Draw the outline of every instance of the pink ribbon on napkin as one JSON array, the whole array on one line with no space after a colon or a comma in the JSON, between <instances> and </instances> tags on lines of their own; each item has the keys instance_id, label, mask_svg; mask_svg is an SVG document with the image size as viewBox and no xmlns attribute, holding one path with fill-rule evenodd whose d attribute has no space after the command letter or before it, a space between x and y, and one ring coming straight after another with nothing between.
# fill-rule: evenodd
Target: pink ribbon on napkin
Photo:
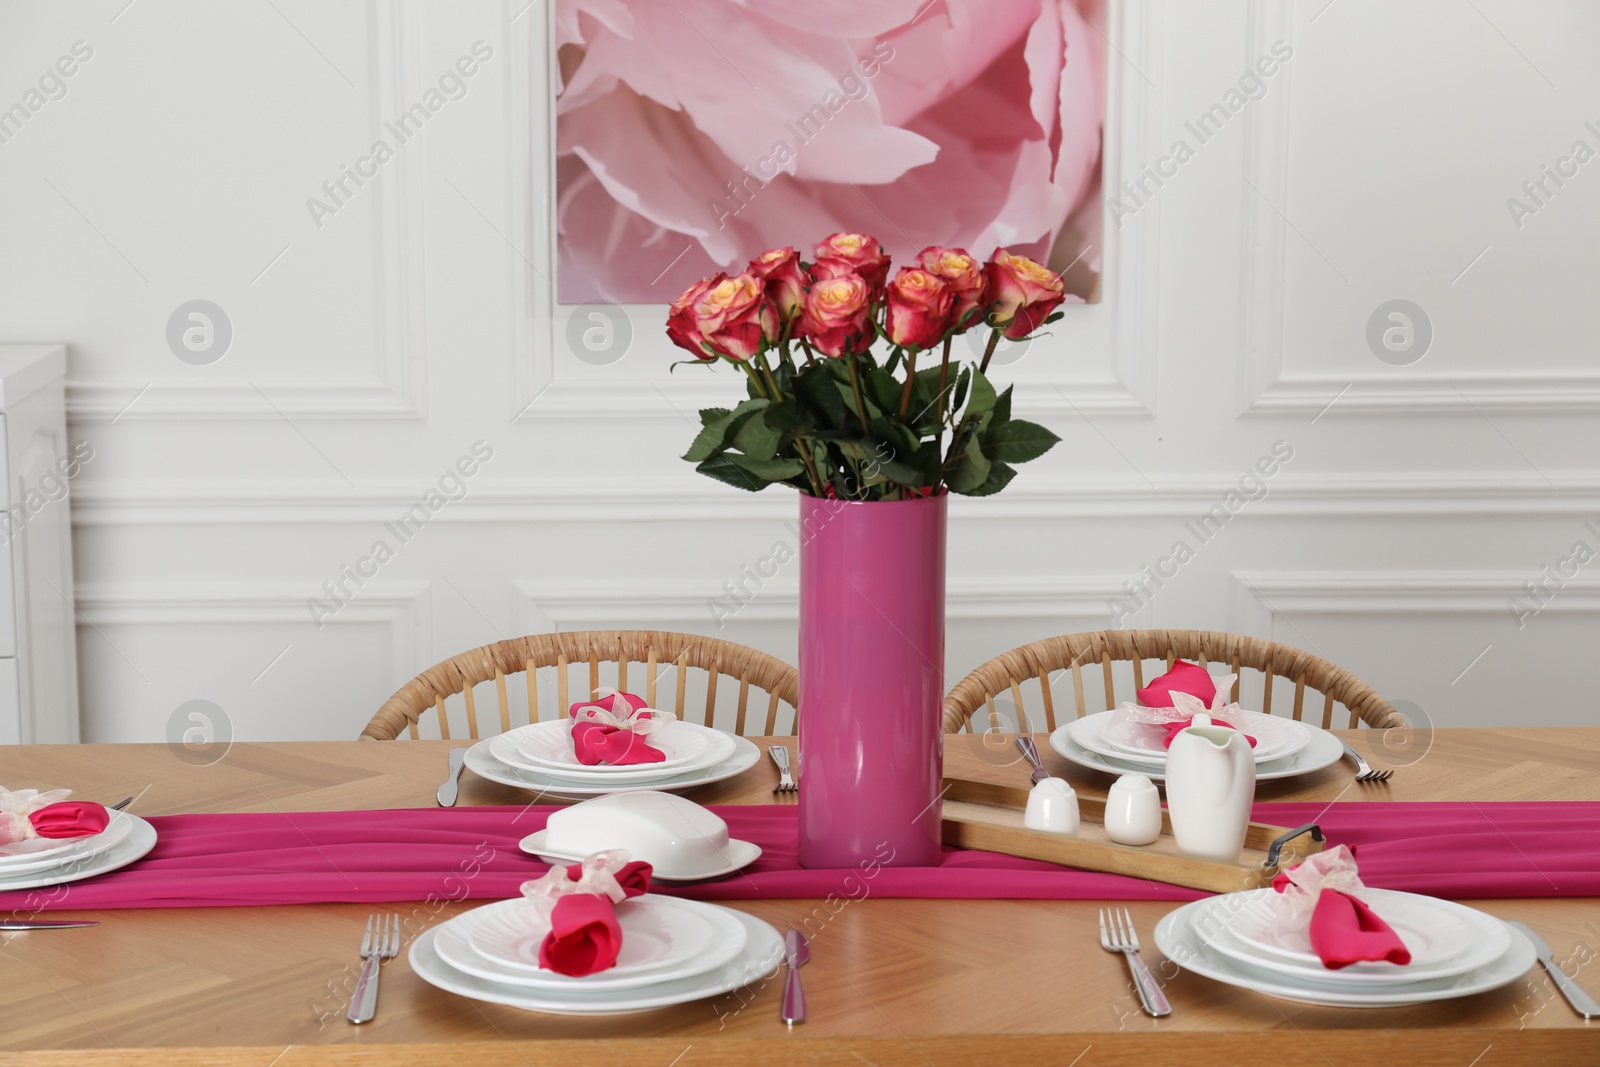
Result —
<instances>
[{"instance_id":1,"label":"pink ribbon on napkin","mask_svg":"<svg viewBox=\"0 0 1600 1067\"><path fill-rule=\"evenodd\" d=\"M653 868L644 861L627 861L625 851L596 852L580 865L552 867L541 879L524 883L520 891L539 908L547 911L552 927L540 945L539 964L543 969L578 978L612 968L622 947L624 938L614 910L618 902L647 893Z\"/></svg>"},{"instance_id":2,"label":"pink ribbon on napkin","mask_svg":"<svg viewBox=\"0 0 1600 1067\"><path fill-rule=\"evenodd\" d=\"M1146 707L1172 707L1176 705L1171 695L1174 691L1193 695L1209 708L1217 695L1216 683L1208 671L1196 664L1188 661L1177 660L1171 669L1137 692L1137 704Z\"/></svg>"},{"instance_id":3,"label":"pink ribbon on napkin","mask_svg":"<svg viewBox=\"0 0 1600 1067\"><path fill-rule=\"evenodd\" d=\"M1176 722L1164 724L1166 732L1163 744L1165 748L1170 748L1178 733L1194 724L1194 715L1189 718ZM1211 718L1210 725L1221 727L1227 729L1236 729L1232 725L1216 718ZM1257 746L1257 739L1246 733L1245 737L1252 749Z\"/></svg>"},{"instance_id":4,"label":"pink ribbon on napkin","mask_svg":"<svg viewBox=\"0 0 1600 1067\"><path fill-rule=\"evenodd\" d=\"M1287 923L1292 926L1304 922L1313 950L1327 969L1338 970L1358 962L1385 961L1398 965L1410 964L1411 954L1396 932L1355 893L1364 887L1357 873L1353 850L1341 845L1317 855L1277 875L1272 884L1277 893L1285 895ZM1305 904L1314 899L1309 920L1304 917Z\"/></svg>"},{"instance_id":5,"label":"pink ribbon on napkin","mask_svg":"<svg viewBox=\"0 0 1600 1067\"><path fill-rule=\"evenodd\" d=\"M609 703L593 700L574 703L569 710L573 723L571 735L575 753L581 765L592 766L603 764L617 766L664 762L666 754L646 743L643 735L650 731L638 727L657 725L655 712L638 696L613 690L599 690L610 697Z\"/></svg>"},{"instance_id":6,"label":"pink ribbon on napkin","mask_svg":"<svg viewBox=\"0 0 1600 1067\"><path fill-rule=\"evenodd\" d=\"M96 835L104 831L109 822L110 816L107 808L99 803L78 801L63 801L48 805L29 814L28 819L39 838L66 839Z\"/></svg>"}]
</instances>

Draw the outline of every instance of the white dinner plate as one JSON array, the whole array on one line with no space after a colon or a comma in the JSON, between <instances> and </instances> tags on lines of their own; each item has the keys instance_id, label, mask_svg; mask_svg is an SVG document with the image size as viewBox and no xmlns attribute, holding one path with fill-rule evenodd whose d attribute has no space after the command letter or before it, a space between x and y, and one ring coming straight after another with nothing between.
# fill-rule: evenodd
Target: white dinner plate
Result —
<instances>
[{"instance_id":1,"label":"white dinner plate","mask_svg":"<svg viewBox=\"0 0 1600 1067\"><path fill-rule=\"evenodd\" d=\"M652 881L675 883L684 882L697 882L729 875L756 861L762 853L761 847L753 843L737 839L729 839L727 848L720 855L725 862L715 867L682 876L668 877L657 871L652 871ZM550 851L544 847L547 830L538 830L519 841L519 848L524 852L534 855L542 861L551 864L566 864L581 863L588 855L564 854Z\"/></svg>"},{"instance_id":2,"label":"white dinner plate","mask_svg":"<svg viewBox=\"0 0 1600 1067\"><path fill-rule=\"evenodd\" d=\"M1078 722L1100 721L1097 738L1106 748L1084 745L1091 750L1157 759L1164 762L1166 757L1165 730L1160 726L1140 723L1126 718L1115 722L1115 712L1107 712L1084 718ZM1252 752L1256 763L1292 756L1310 743L1311 734L1303 722L1244 710L1241 725L1244 733L1255 738L1257 743Z\"/></svg>"},{"instance_id":3,"label":"white dinner plate","mask_svg":"<svg viewBox=\"0 0 1600 1067\"><path fill-rule=\"evenodd\" d=\"M1176 908L1157 923L1154 936L1158 950L1184 969L1226 984L1278 998L1308 1004L1341 1007L1396 1007L1457 998L1496 989L1522 978L1537 960L1533 945L1519 932L1507 927L1510 944L1506 951L1490 963L1462 975L1361 989L1309 981L1284 974L1263 974L1209 950L1200 931L1191 923L1196 912L1211 902L1210 898Z\"/></svg>"},{"instance_id":4,"label":"white dinner plate","mask_svg":"<svg viewBox=\"0 0 1600 1067\"><path fill-rule=\"evenodd\" d=\"M465 973L447 964L434 947L441 928L428 929L413 942L408 957L412 971L424 981L457 995L525 1010L564 1015L595 1015L626 1014L713 997L775 974L785 954L782 939L777 930L762 920L726 908L746 930L746 946L728 963L699 975L626 990L604 991L562 991L513 987Z\"/></svg>"},{"instance_id":5,"label":"white dinner plate","mask_svg":"<svg viewBox=\"0 0 1600 1067\"><path fill-rule=\"evenodd\" d=\"M124 812L118 812L129 821L129 831L122 840L101 851L85 856L72 856L62 863L50 868L18 874L0 875L0 892L5 892L60 884L92 877L124 867L140 859L152 849L156 842L156 831L149 823L137 816Z\"/></svg>"},{"instance_id":6,"label":"white dinner plate","mask_svg":"<svg viewBox=\"0 0 1600 1067\"><path fill-rule=\"evenodd\" d=\"M492 739L491 750L494 756L509 767L567 781L594 784L649 781L702 769L726 760L733 750L732 734L684 723L707 734L704 745L692 756L669 767L659 763L637 764L617 766L599 765L587 767L577 762L575 755L570 764L559 766L533 761L513 733L498 735ZM571 741L562 741L570 747Z\"/></svg>"},{"instance_id":7,"label":"white dinner plate","mask_svg":"<svg viewBox=\"0 0 1600 1067\"><path fill-rule=\"evenodd\" d=\"M1291 777L1312 772L1334 764L1343 757L1343 747L1338 737L1317 727L1308 726L1311 736L1310 743L1296 755L1261 763L1256 766L1257 781ZM1155 766L1088 750L1077 744L1069 733L1070 724L1058 729L1050 735L1049 741L1052 749L1070 762L1114 775L1141 774L1158 781L1164 780L1164 763Z\"/></svg>"},{"instance_id":8,"label":"white dinner plate","mask_svg":"<svg viewBox=\"0 0 1600 1067\"><path fill-rule=\"evenodd\" d=\"M538 771L510 766L496 757L491 748L494 738L482 740L471 747L464 758L465 766L483 778L536 793L535 800L544 799L555 801L578 800L610 793L643 790L680 791L732 777L754 766L760 760L760 749L744 737L733 737L733 751L727 759L707 767L641 782L614 783L609 780L598 783L577 782Z\"/></svg>"},{"instance_id":9,"label":"white dinner plate","mask_svg":"<svg viewBox=\"0 0 1600 1067\"><path fill-rule=\"evenodd\" d=\"M1400 937L1413 956L1410 964L1398 965L1382 961L1363 961L1335 971L1324 967L1312 951L1307 931L1273 931L1268 924L1273 912L1257 903L1276 891L1267 889L1212 898L1208 909L1198 909L1192 922L1212 951L1238 963L1277 976L1332 985L1393 985L1458 976L1492 963L1510 948L1509 927L1494 917L1449 901L1408 893L1371 889L1363 890L1363 896Z\"/></svg>"},{"instance_id":10,"label":"white dinner plate","mask_svg":"<svg viewBox=\"0 0 1600 1067\"><path fill-rule=\"evenodd\" d=\"M617 966L591 976L571 977L537 967L538 940L533 942L529 962L511 962L506 956L522 956L516 944L530 933L541 941L545 932L515 913L529 909L526 900L505 900L468 911L442 925L435 949L444 961L460 971L510 986L572 992L627 989L698 975L728 963L744 949L748 934L727 908L649 895L618 906L618 916L624 931L624 944ZM633 904L669 900L671 904L645 912L634 911ZM489 953L479 950L480 941L487 945ZM675 945L680 932L686 940Z\"/></svg>"},{"instance_id":11,"label":"white dinner plate","mask_svg":"<svg viewBox=\"0 0 1600 1067\"><path fill-rule=\"evenodd\" d=\"M0 877L7 878L75 863L108 850L127 838L133 827L131 817L120 811L112 811L106 828L98 834L73 839L65 849L51 849L33 853L22 853L7 858L12 861L0 864Z\"/></svg>"},{"instance_id":12,"label":"white dinner plate","mask_svg":"<svg viewBox=\"0 0 1600 1067\"><path fill-rule=\"evenodd\" d=\"M1166 751L1161 744L1160 735L1156 736L1153 749L1145 752L1130 752L1114 744L1102 734L1114 712L1102 712L1069 722L1065 727L1075 744L1087 751L1144 767L1152 766L1158 769L1165 767ZM1252 749L1257 766L1289 758L1306 748L1312 737L1311 728L1302 723L1284 720L1289 725L1298 729L1297 733L1285 730L1280 737L1279 752L1275 755L1264 749ZM1292 734L1292 743L1284 740ZM1256 736L1252 729L1246 729L1252 736Z\"/></svg>"},{"instance_id":13,"label":"white dinner plate","mask_svg":"<svg viewBox=\"0 0 1600 1067\"><path fill-rule=\"evenodd\" d=\"M591 771L622 771L638 765L584 765L578 758L571 740L572 719L563 719L530 724L511 731L505 736L516 740L520 753L530 765ZM688 762L703 753L712 739L706 735L717 732L695 724L673 721L664 724L648 735L637 735L640 741L662 752L665 759L651 764L655 768L669 767Z\"/></svg>"},{"instance_id":14,"label":"white dinner plate","mask_svg":"<svg viewBox=\"0 0 1600 1067\"><path fill-rule=\"evenodd\" d=\"M726 734L719 730L695 726L712 735L702 751L682 763L665 769L658 763L632 763L626 766L583 766L575 761L571 766L551 766L529 760L508 733L491 738L490 751L506 766L563 781L594 785L604 785L608 782L651 782L677 774L686 774L721 763L733 753L733 734Z\"/></svg>"}]
</instances>

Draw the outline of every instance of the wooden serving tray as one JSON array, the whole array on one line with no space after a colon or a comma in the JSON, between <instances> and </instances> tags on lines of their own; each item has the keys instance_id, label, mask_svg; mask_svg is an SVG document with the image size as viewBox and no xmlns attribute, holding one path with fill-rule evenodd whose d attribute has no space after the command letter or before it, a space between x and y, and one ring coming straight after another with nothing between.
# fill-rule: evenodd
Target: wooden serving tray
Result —
<instances>
[{"instance_id":1,"label":"wooden serving tray","mask_svg":"<svg viewBox=\"0 0 1600 1067\"><path fill-rule=\"evenodd\" d=\"M985 850L1052 862L1071 867L1131 876L1220 893L1267 887L1280 870L1324 849L1323 835L1315 823L1294 829L1251 821L1246 834L1244 850L1238 864L1229 864L1180 854L1172 837L1170 819L1164 809L1162 836L1148 846L1126 846L1110 841L1103 828L1105 800L1079 793L1080 827L1077 835L1071 836L1023 828L1023 816L1030 789L947 777L943 797L943 843L957 847Z\"/></svg>"}]
</instances>

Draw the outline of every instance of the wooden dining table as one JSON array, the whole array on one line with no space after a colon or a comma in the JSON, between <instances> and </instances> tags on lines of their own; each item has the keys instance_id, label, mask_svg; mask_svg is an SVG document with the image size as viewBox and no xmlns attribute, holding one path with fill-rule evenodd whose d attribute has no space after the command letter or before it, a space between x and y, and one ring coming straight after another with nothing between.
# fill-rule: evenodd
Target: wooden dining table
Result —
<instances>
[{"instance_id":1,"label":"wooden dining table","mask_svg":"<svg viewBox=\"0 0 1600 1067\"><path fill-rule=\"evenodd\" d=\"M98 928L0 934L0 1064L260 1065L344 1064L434 1065L627 1064L631 1067L693 1067L700 1064L1045 1065L1399 1064L1405 1067L1491 1067L1507 1063L1600 1064L1600 1021L1587 1023L1569 1009L1541 968L1497 991L1407 1008L1339 1009L1285 1002L1182 971L1153 947L1151 932L1175 902L1127 904L1174 1011L1163 1020L1143 1016L1122 959L1098 944L1098 901L888 899L870 896L834 910L815 900L762 900L732 904L781 928L806 924L814 933L805 979L810 1020L791 1029L777 1019L782 981L764 981L725 996L632 1015L589 1018L544 1015L463 999L413 976L404 951L384 965L378 1017L362 1027L344 1019L363 924L374 910L406 910L403 905L331 904L51 912L100 920ZM8 788L72 786L76 797L112 802L132 794L136 814L267 811L285 812L432 807L452 741L236 743L216 762L199 767L165 744L0 747L0 779ZM1385 783L1357 784L1347 762L1298 778L1259 783L1263 801L1459 801L1600 800L1600 727L1445 729L1385 746L1372 731L1340 731L1395 776ZM1600 909L1593 898L1469 900L1496 917L1523 920L1542 934L1570 974L1600 995ZM1027 782L1009 735L947 736L946 774L1005 784ZM766 760L738 777L687 794L705 805L794 803L772 793L777 771ZM459 805L523 805L527 795L466 772ZM1040 737L1048 766L1084 792L1103 794L1112 778L1056 758ZM447 905L435 922L481 902Z\"/></svg>"}]
</instances>

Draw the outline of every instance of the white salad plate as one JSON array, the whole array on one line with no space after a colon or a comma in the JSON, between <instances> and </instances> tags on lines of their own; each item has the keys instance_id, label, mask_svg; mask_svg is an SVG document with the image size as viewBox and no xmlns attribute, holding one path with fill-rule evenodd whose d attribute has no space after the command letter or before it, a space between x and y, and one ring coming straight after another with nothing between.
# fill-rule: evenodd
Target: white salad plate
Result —
<instances>
[{"instance_id":1,"label":"white salad plate","mask_svg":"<svg viewBox=\"0 0 1600 1067\"><path fill-rule=\"evenodd\" d=\"M1114 721L1115 712L1105 712L1078 721L1083 723L1098 719L1097 745L1085 744L1077 732L1073 737L1084 747L1110 755L1152 758L1164 763L1167 751L1164 744L1165 732L1161 727L1128 720ZM1311 735L1304 723L1245 710L1242 715L1243 732L1257 740L1253 753L1256 763L1283 758L1297 753L1310 743Z\"/></svg>"},{"instance_id":2,"label":"white salad plate","mask_svg":"<svg viewBox=\"0 0 1600 1067\"><path fill-rule=\"evenodd\" d=\"M1534 946L1519 932L1507 926L1508 948L1485 965L1455 976L1423 979L1405 983L1335 984L1320 976L1314 979L1273 968L1270 963L1247 965L1209 949L1206 935L1193 921L1215 898L1210 898L1182 906L1160 919L1153 936L1160 951L1184 969L1226 984L1286 1000L1322 1006L1375 1008L1404 1006L1457 998L1492 990L1519 980L1536 962Z\"/></svg>"},{"instance_id":3,"label":"white salad plate","mask_svg":"<svg viewBox=\"0 0 1600 1067\"><path fill-rule=\"evenodd\" d=\"M0 892L5 892L53 885L80 880L115 870L137 861L149 852L156 844L156 831L149 823L137 816L124 812L116 813L128 821L126 833L117 842L85 854L71 854L56 865L43 869L19 873L0 872ZM96 837L104 837L112 829L108 824L108 830Z\"/></svg>"},{"instance_id":4,"label":"white salad plate","mask_svg":"<svg viewBox=\"0 0 1600 1067\"><path fill-rule=\"evenodd\" d=\"M571 741L572 719L564 719L530 724L513 730L502 736L515 740L519 753L529 766L582 772L620 773L640 769L640 765L585 765L579 761ZM665 724L649 735L637 735L640 741L662 752L666 759L647 765L657 769L686 764L704 754L709 746L721 736L718 732L696 724L674 721Z\"/></svg>"},{"instance_id":5,"label":"white salad plate","mask_svg":"<svg viewBox=\"0 0 1600 1067\"><path fill-rule=\"evenodd\" d=\"M576 781L541 771L513 766L498 758L492 748L495 737L481 740L470 748L464 758L464 765L482 778L523 789L550 800L579 800L615 792L642 790L678 791L727 779L743 772L756 764L760 758L760 749L747 739L725 734L732 739L731 755L721 761L702 768L670 774L664 773L646 780L617 782L609 778L598 782Z\"/></svg>"},{"instance_id":6,"label":"white salad plate","mask_svg":"<svg viewBox=\"0 0 1600 1067\"><path fill-rule=\"evenodd\" d=\"M694 976L727 964L743 950L748 933L727 908L650 894L617 904L617 916L625 938L616 966L593 975L573 978L538 967L538 948L548 931L548 924L524 898L502 901L465 912L441 926L436 950L444 961L460 971L506 985L560 991L587 991L628 989Z\"/></svg>"},{"instance_id":7,"label":"white salad plate","mask_svg":"<svg viewBox=\"0 0 1600 1067\"><path fill-rule=\"evenodd\" d=\"M599 785L655 781L665 777L697 771L726 760L734 749L732 735L709 729L714 736L696 756L668 768L659 763L585 767L575 761L570 765L559 767L534 763L526 757L516 739L507 733L490 739L492 754L508 767L571 783Z\"/></svg>"},{"instance_id":8,"label":"white salad plate","mask_svg":"<svg viewBox=\"0 0 1600 1067\"><path fill-rule=\"evenodd\" d=\"M439 927L423 932L409 949L409 962L414 974L437 987L465 997L531 1011L564 1015L599 1015L626 1014L713 997L774 974L785 953L780 933L766 922L733 910L726 909L746 931L746 945L727 963L697 975L621 990L554 990L512 986L463 972L447 963L438 952L435 944L443 929Z\"/></svg>"},{"instance_id":9,"label":"white salad plate","mask_svg":"<svg viewBox=\"0 0 1600 1067\"><path fill-rule=\"evenodd\" d=\"M1240 964L1284 976L1338 986L1403 985L1426 980L1456 977L1490 964L1510 949L1510 927L1492 916L1455 903L1421 895L1374 889L1363 889L1362 896L1391 927L1413 955L1410 964L1398 965L1383 961L1363 961L1335 971L1324 967L1312 950L1308 932L1273 929L1272 910L1262 905L1271 889L1213 898L1209 909L1198 909L1192 923L1207 939L1207 948Z\"/></svg>"},{"instance_id":10,"label":"white salad plate","mask_svg":"<svg viewBox=\"0 0 1600 1067\"><path fill-rule=\"evenodd\" d=\"M1130 757L1126 754L1112 755L1087 749L1077 743L1071 732L1074 723L1059 728L1049 736L1051 748L1062 757L1075 764L1115 775L1142 774L1159 781L1164 779L1165 761L1152 763ZM1257 781L1287 778L1320 770L1337 762L1343 757L1343 747L1338 737L1317 727L1306 725L1312 736L1307 746L1292 756L1260 762L1256 767Z\"/></svg>"},{"instance_id":11,"label":"white salad plate","mask_svg":"<svg viewBox=\"0 0 1600 1067\"><path fill-rule=\"evenodd\" d=\"M133 827L131 817L120 811L112 811L106 828L98 834L72 839L66 842L65 847L13 854L0 863L0 878L62 866L106 851L127 838Z\"/></svg>"}]
</instances>

